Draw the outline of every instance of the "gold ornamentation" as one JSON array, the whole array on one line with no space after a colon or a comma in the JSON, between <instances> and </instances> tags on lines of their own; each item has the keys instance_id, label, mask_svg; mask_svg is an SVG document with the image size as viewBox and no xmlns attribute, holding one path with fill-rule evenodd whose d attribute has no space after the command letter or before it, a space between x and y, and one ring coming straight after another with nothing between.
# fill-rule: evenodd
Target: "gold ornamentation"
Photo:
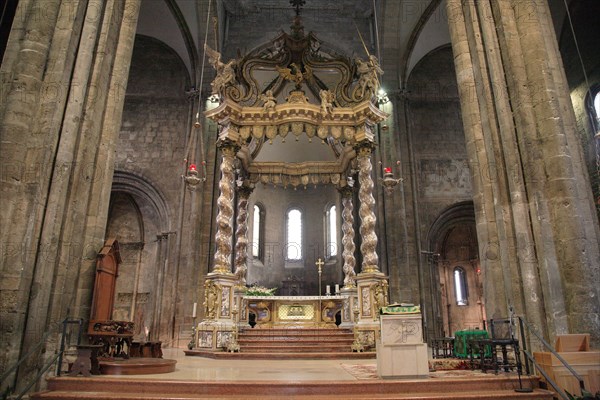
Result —
<instances>
[{"instance_id":1,"label":"gold ornamentation","mask_svg":"<svg viewBox=\"0 0 600 400\"><path fill-rule=\"evenodd\" d=\"M211 280L206 280L204 285L205 289L205 299L203 304L205 309L205 319L215 319L217 311L219 304L220 290L220 286Z\"/></svg>"}]
</instances>

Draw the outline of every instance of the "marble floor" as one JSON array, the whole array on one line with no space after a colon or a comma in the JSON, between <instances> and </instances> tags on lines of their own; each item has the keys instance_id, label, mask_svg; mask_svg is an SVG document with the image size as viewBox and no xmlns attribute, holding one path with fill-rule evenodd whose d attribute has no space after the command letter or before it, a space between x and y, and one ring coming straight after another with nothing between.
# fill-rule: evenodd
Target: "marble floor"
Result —
<instances>
[{"instance_id":1,"label":"marble floor","mask_svg":"<svg viewBox=\"0 0 600 400\"><path fill-rule=\"evenodd\" d=\"M168 348L163 350L163 358L177 360L176 372L160 374L134 375L126 375L128 379L206 381L236 381L241 380L264 381L340 381L347 380L354 381L358 380L343 368L341 364L358 364L376 366L376 360L246 360L222 360L185 356L183 349ZM126 376L119 376L103 375L103 377L118 379Z\"/></svg>"}]
</instances>

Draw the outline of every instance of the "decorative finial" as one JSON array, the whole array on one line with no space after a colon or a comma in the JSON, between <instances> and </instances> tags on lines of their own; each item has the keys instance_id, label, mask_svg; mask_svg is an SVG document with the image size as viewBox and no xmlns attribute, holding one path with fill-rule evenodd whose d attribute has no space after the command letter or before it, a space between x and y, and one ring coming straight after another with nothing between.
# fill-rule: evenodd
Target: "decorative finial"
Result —
<instances>
[{"instance_id":1,"label":"decorative finial","mask_svg":"<svg viewBox=\"0 0 600 400\"><path fill-rule=\"evenodd\" d=\"M303 7L305 5L306 1L304 0L290 0L290 4L295 8L296 16L298 16L300 15L301 7Z\"/></svg>"}]
</instances>

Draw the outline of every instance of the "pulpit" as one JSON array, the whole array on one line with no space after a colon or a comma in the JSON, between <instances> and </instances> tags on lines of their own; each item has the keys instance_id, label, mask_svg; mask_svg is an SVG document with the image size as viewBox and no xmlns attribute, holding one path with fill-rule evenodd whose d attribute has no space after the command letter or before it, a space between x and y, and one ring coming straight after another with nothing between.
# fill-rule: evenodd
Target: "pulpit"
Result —
<instances>
[{"instance_id":1,"label":"pulpit","mask_svg":"<svg viewBox=\"0 0 600 400\"><path fill-rule=\"evenodd\" d=\"M420 313L398 313L387 315L380 315L381 338L377 343L377 374L383 378L422 378L428 376L429 370L427 344L423 342L422 327L422 318Z\"/></svg>"}]
</instances>

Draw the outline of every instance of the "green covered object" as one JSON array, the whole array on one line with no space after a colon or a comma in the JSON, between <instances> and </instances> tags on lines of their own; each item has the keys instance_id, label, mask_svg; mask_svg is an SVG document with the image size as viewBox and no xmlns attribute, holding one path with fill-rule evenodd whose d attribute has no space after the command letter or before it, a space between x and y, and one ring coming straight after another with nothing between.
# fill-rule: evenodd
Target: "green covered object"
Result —
<instances>
[{"instance_id":1,"label":"green covered object","mask_svg":"<svg viewBox=\"0 0 600 400\"><path fill-rule=\"evenodd\" d=\"M385 315L391 315L412 314L417 314L421 313L420 305L409 305L395 304L391 304L387 306L381 307L380 314Z\"/></svg>"}]
</instances>

